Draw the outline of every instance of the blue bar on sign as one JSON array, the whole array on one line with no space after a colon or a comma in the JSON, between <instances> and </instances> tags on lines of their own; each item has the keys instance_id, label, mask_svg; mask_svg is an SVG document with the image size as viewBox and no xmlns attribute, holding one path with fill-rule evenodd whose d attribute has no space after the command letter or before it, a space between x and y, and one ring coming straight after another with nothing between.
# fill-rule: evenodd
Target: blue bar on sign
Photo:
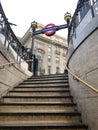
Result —
<instances>
[{"instance_id":1,"label":"blue bar on sign","mask_svg":"<svg viewBox=\"0 0 98 130\"><path fill-rule=\"evenodd\" d=\"M44 28L42 29L42 33L47 32L53 30L58 30L58 26L52 26L54 27Z\"/></svg>"}]
</instances>

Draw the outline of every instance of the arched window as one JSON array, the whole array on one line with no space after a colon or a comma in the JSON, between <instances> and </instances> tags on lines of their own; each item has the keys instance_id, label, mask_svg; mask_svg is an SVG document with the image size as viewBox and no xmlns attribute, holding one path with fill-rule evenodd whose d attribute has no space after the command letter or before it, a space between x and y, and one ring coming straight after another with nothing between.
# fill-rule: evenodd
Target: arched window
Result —
<instances>
[{"instance_id":1,"label":"arched window","mask_svg":"<svg viewBox=\"0 0 98 130\"><path fill-rule=\"evenodd\" d=\"M48 62L51 62L51 57L52 56L48 55Z\"/></svg>"},{"instance_id":2,"label":"arched window","mask_svg":"<svg viewBox=\"0 0 98 130\"><path fill-rule=\"evenodd\" d=\"M58 57L56 57L56 64L59 64L60 62L60 58Z\"/></svg>"}]
</instances>

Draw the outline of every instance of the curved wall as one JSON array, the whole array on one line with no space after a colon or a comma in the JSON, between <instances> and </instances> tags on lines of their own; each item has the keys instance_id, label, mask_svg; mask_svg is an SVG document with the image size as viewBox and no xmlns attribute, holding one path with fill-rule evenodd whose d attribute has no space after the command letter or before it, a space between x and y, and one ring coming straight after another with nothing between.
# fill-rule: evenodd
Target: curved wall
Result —
<instances>
[{"instance_id":1,"label":"curved wall","mask_svg":"<svg viewBox=\"0 0 98 130\"><path fill-rule=\"evenodd\" d=\"M26 63L22 63L22 64L19 65L19 64L8 66L7 66L3 68L1 66L0 71L0 98L1 96L6 94L8 90L12 89L12 88L22 82L26 79L32 75L27 69L26 69L22 67L26 66ZM9 54L6 48L5 48L1 42L0 43L0 65L7 63L14 62L16 61L13 59L13 58L10 53Z\"/></svg>"},{"instance_id":2,"label":"curved wall","mask_svg":"<svg viewBox=\"0 0 98 130\"><path fill-rule=\"evenodd\" d=\"M98 89L98 27L82 42L81 43L74 51L69 59L68 64L68 66L71 70L74 73L82 79L92 85L96 88ZM69 80L71 92L74 97L74 98L78 105L79 109L82 113L82 117L85 123L89 125L89 130L97 130L98 128L98 93L96 93L91 90L85 86L81 83L76 80L69 74Z\"/></svg>"}]
</instances>

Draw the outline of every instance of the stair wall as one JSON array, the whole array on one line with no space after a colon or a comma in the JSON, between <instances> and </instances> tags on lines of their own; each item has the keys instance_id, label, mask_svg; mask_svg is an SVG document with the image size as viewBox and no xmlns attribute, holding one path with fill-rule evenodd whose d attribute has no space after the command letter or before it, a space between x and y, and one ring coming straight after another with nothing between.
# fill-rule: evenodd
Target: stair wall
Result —
<instances>
[{"instance_id":1,"label":"stair wall","mask_svg":"<svg viewBox=\"0 0 98 130\"><path fill-rule=\"evenodd\" d=\"M83 80L95 87L97 90L98 88L98 28L92 32L81 44L74 52L72 56L70 58L68 64L68 66L72 72L78 76ZM69 82L71 90L71 94L75 97L74 98L78 105L79 109L82 113L82 117L85 122L85 123L89 124L90 130L97 130L98 128L98 93L94 92L90 89L85 86L76 80L74 80L72 76L69 73Z\"/></svg>"},{"instance_id":2,"label":"stair wall","mask_svg":"<svg viewBox=\"0 0 98 130\"><path fill-rule=\"evenodd\" d=\"M22 69L21 66L22 65L11 65L13 66L8 67L10 66L7 66L3 68L1 66L0 71L0 96L5 95L8 90L22 82L24 81L22 80L24 80L31 76L32 74L26 70ZM8 51L3 45L0 41L0 65L5 64L11 62L15 62L15 61L12 56Z\"/></svg>"}]
</instances>

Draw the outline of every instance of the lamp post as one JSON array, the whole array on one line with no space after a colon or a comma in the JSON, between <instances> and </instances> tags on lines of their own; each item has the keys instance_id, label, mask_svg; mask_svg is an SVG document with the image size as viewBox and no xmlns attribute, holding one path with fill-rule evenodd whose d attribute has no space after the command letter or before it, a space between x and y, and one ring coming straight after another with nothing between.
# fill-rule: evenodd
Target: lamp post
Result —
<instances>
[{"instance_id":1,"label":"lamp post","mask_svg":"<svg viewBox=\"0 0 98 130\"><path fill-rule=\"evenodd\" d=\"M69 43L69 38L70 26L71 15L68 11L64 16L64 18L67 24L68 30L68 41Z\"/></svg>"},{"instance_id":2,"label":"lamp post","mask_svg":"<svg viewBox=\"0 0 98 130\"><path fill-rule=\"evenodd\" d=\"M64 16L64 20L66 21L68 30L68 36L67 40L69 43L69 32L70 28L69 30L70 25L71 15L68 11ZM67 73L67 70L65 68L64 73Z\"/></svg>"},{"instance_id":3,"label":"lamp post","mask_svg":"<svg viewBox=\"0 0 98 130\"><path fill-rule=\"evenodd\" d=\"M71 14L67 12L64 16L64 18L68 25L69 26L71 18Z\"/></svg>"},{"instance_id":4,"label":"lamp post","mask_svg":"<svg viewBox=\"0 0 98 130\"><path fill-rule=\"evenodd\" d=\"M31 24L32 32L32 39L31 48L30 59L33 59L34 53L34 34L35 30L37 27L37 22L33 21ZM31 62L30 65L30 70L32 73L33 69L33 62Z\"/></svg>"}]
</instances>

